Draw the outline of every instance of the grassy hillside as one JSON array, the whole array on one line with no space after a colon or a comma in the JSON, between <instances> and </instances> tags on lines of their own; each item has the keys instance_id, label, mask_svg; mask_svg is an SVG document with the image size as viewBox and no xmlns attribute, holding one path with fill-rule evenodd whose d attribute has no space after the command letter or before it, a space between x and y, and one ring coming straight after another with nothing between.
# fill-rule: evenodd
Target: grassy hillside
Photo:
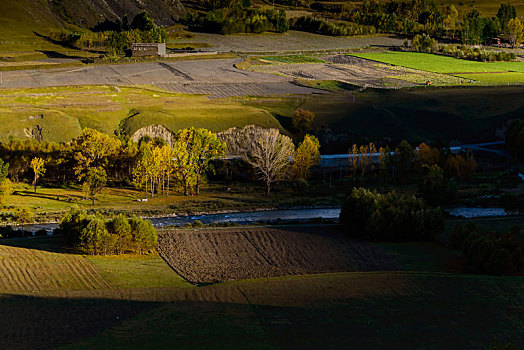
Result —
<instances>
[{"instance_id":1,"label":"grassy hillside","mask_svg":"<svg viewBox=\"0 0 524 350\"><path fill-rule=\"evenodd\" d=\"M85 257L64 252L57 238L2 241L0 264L0 307L0 333L5 347L28 348L53 348L66 345L70 348L175 348L255 348L259 349L340 347L344 343L361 349L437 348L483 349L496 341L522 346L524 321L519 304L524 295L523 277L496 277L451 273L443 268L426 268L428 261L439 257L445 259L451 254L445 247L414 243L380 246L406 266L406 271L369 273L363 272L292 276L237 281L200 287L193 286L184 281L157 256L139 257ZM27 327L36 320L39 327Z\"/></svg>"},{"instance_id":2,"label":"grassy hillside","mask_svg":"<svg viewBox=\"0 0 524 350\"><path fill-rule=\"evenodd\" d=\"M25 138L25 129L40 125L44 138L49 141L66 142L78 135L85 126L111 134L121 125L125 131L131 134L141 127L153 124L162 124L174 131L188 127L205 127L213 131L220 131L233 127L241 127L251 124L257 124L265 127L282 128L277 120L268 112L236 102L211 100L204 96L194 96L171 93L157 88L141 87L122 87L118 90L108 86L86 86L82 87L63 87L35 89L4 90L0 96L0 142L10 138L21 139ZM41 115L45 116L42 118L34 118Z\"/></svg>"},{"instance_id":3,"label":"grassy hillside","mask_svg":"<svg viewBox=\"0 0 524 350\"><path fill-rule=\"evenodd\" d=\"M503 127L507 121L523 113L522 87L502 88L482 88L424 88L390 91L370 90L359 92L352 92L350 99L346 93L332 94L329 99L321 96L307 96L300 98L285 98L248 101L252 106L265 109L274 114L285 127L291 125L291 118L298 107L311 110L317 115L313 125L318 128L327 127L337 134L344 133L358 137L370 137L376 141L384 137L392 138L395 142L405 139L413 143L441 140L446 142L457 140L468 143L498 139L497 129ZM345 152L348 145L343 145L336 152Z\"/></svg>"}]
</instances>

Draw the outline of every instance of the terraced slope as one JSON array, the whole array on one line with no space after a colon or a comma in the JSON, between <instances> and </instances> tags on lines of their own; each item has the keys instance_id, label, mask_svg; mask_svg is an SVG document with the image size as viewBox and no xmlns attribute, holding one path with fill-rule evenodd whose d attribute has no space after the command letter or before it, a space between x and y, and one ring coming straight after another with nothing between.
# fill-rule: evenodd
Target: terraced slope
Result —
<instances>
[{"instance_id":1,"label":"terraced slope","mask_svg":"<svg viewBox=\"0 0 524 350\"><path fill-rule=\"evenodd\" d=\"M110 285L102 276L92 263L80 255L64 254L45 251L0 245L0 294L5 293L13 294L56 291L63 289L74 290L110 289Z\"/></svg>"}]
</instances>

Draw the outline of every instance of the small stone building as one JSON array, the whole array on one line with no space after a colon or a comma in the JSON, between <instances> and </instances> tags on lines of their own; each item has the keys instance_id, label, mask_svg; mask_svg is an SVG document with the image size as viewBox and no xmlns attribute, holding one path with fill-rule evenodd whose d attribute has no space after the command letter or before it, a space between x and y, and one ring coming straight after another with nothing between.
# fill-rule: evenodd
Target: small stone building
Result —
<instances>
[{"instance_id":1,"label":"small stone building","mask_svg":"<svg viewBox=\"0 0 524 350\"><path fill-rule=\"evenodd\" d=\"M135 57L148 56L166 56L166 43L133 43L131 49L131 56Z\"/></svg>"}]
</instances>

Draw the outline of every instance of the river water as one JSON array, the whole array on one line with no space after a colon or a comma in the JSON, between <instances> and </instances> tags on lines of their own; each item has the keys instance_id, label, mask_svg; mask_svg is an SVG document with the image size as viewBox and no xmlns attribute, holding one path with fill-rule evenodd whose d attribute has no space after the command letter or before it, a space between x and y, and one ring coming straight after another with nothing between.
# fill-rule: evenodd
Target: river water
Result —
<instances>
[{"instance_id":1,"label":"river water","mask_svg":"<svg viewBox=\"0 0 524 350\"><path fill-rule=\"evenodd\" d=\"M171 216L152 218L150 220L156 228L164 228L170 226L182 226L196 220L200 221L204 224L234 223L247 224L258 222L286 223L291 221L308 220L319 218L326 219L338 219L341 209L339 208L315 209L290 209L244 212L213 214L196 215L190 216ZM449 208L445 211L453 216L468 218L491 217L514 215L519 213L513 213L507 212L502 208L456 207L458 208ZM59 225L55 224L36 224L34 225L26 225L24 229L34 232L41 229L45 229L50 233Z\"/></svg>"},{"instance_id":2,"label":"river water","mask_svg":"<svg viewBox=\"0 0 524 350\"><path fill-rule=\"evenodd\" d=\"M258 222L280 222L304 220L309 220L317 218L330 219L338 219L340 212L340 208L335 208L327 209L324 208L320 209L291 209L273 210L246 212L198 215L188 216L171 216L152 218L149 219L157 229L169 226L181 226L199 220L204 224L221 223L232 222L230 223L248 224ZM44 229L50 232L58 226L57 224L37 224L33 225L27 225L24 227L26 230L34 232L41 229Z\"/></svg>"}]
</instances>

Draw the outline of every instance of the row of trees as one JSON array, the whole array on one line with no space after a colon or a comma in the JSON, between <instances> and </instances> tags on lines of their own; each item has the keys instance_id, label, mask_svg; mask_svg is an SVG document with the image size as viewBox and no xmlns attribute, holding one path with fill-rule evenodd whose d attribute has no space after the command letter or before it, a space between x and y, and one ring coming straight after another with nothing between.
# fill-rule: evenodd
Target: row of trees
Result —
<instances>
[{"instance_id":1,"label":"row of trees","mask_svg":"<svg viewBox=\"0 0 524 350\"><path fill-rule=\"evenodd\" d=\"M95 255L106 255L128 253L130 252L135 253L142 254L152 251L156 248L157 240L157 233L150 221L139 218L135 216L127 217L121 214L107 218L98 213L96 214L90 214L77 208L73 208L63 216L56 231L57 234L61 234L68 245L86 254Z\"/></svg>"},{"instance_id":2,"label":"row of trees","mask_svg":"<svg viewBox=\"0 0 524 350\"><path fill-rule=\"evenodd\" d=\"M434 0L392 1L384 2L376 0L366 0L361 3L347 1L340 7L326 8L329 12L324 12L323 16L340 19L364 26L369 26L378 32L386 32L406 34L424 33L441 38L456 38L458 33L463 44L482 44L489 43L494 38L502 34L504 38L514 46L522 40L522 24L517 17L517 13L514 6L510 4L502 3L496 16L492 18L484 17L476 9L462 15L453 4L440 6Z\"/></svg>"},{"instance_id":3,"label":"row of trees","mask_svg":"<svg viewBox=\"0 0 524 350\"><path fill-rule=\"evenodd\" d=\"M335 21L329 21L321 18L310 16L303 16L289 19L289 25L291 29L310 32L320 34L334 36L352 36L359 35L374 34L376 31L375 27L367 25L363 25L351 22Z\"/></svg>"},{"instance_id":4,"label":"row of trees","mask_svg":"<svg viewBox=\"0 0 524 350\"><path fill-rule=\"evenodd\" d=\"M248 9L237 6L233 7L226 7L211 11L202 16L195 12L189 13L188 20L191 28L198 30L224 34L247 33L256 33L271 32L284 33L289 30L289 24L284 10L277 11L273 9L264 10L254 9Z\"/></svg>"},{"instance_id":5,"label":"row of trees","mask_svg":"<svg viewBox=\"0 0 524 350\"><path fill-rule=\"evenodd\" d=\"M349 149L348 160L354 183L363 182L368 177L378 175L383 181L390 173L394 180L402 188L406 184L409 174L413 172L417 174L419 181L418 188L423 198L433 205L443 205L453 200L456 194L458 182L468 182L478 166L470 152L459 154L453 154L447 150L442 151L437 148L431 147L424 143L414 148L406 141L402 141L393 151L388 147L378 147L373 143L359 146L355 144Z\"/></svg>"},{"instance_id":6,"label":"row of trees","mask_svg":"<svg viewBox=\"0 0 524 350\"><path fill-rule=\"evenodd\" d=\"M4 189L2 198L9 194L10 184L8 176L16 181L23 179L32 181L35 191L43 176L49 181L77 181L82 184L86 199L91 199L94 205L97 196L109 181L116 182L131 183L151 196L160 195L168 196L172 190L180 190L186 195L198 195L208 173L214 172L213 161L224 156L240 158L253 167L255 175L266 184L266 191L269 195L273 183L292 178L309 178L309 169L320 161L319 142L314 136L306 135L296 150L291 139L275 129L266 129L255 126L249 126L242 129L232 129L219 134L215 134L205 129L182 129L175 134L171 145L160 139L153 140L145 138L138 144L122 136L117 138L86 127L79 136L66 145L60 145L34 141L10 142L0 145L0 158L14 161L17 166L15 171L7 164L1 166L0 189Z\"/></svg>"},{"instance_id":7,"label":"row of trees","mask_svg":"<svg viewBox=\"0 0 524 350\"><path fill-rule=\"evenodd\" d=\"M226 144L218 139L216 135L208 130L191 128L180 130L176 135L173 145L156 145L146 144L142 147L133 171L133 181L136 186L145 190L153 196L157 193L168 196L172 184L181 184L185 195L200 193L200 188L205 179L206 172L214 171L211 161L225 155L226 151Z\"/></svg>"}]
</instances>

